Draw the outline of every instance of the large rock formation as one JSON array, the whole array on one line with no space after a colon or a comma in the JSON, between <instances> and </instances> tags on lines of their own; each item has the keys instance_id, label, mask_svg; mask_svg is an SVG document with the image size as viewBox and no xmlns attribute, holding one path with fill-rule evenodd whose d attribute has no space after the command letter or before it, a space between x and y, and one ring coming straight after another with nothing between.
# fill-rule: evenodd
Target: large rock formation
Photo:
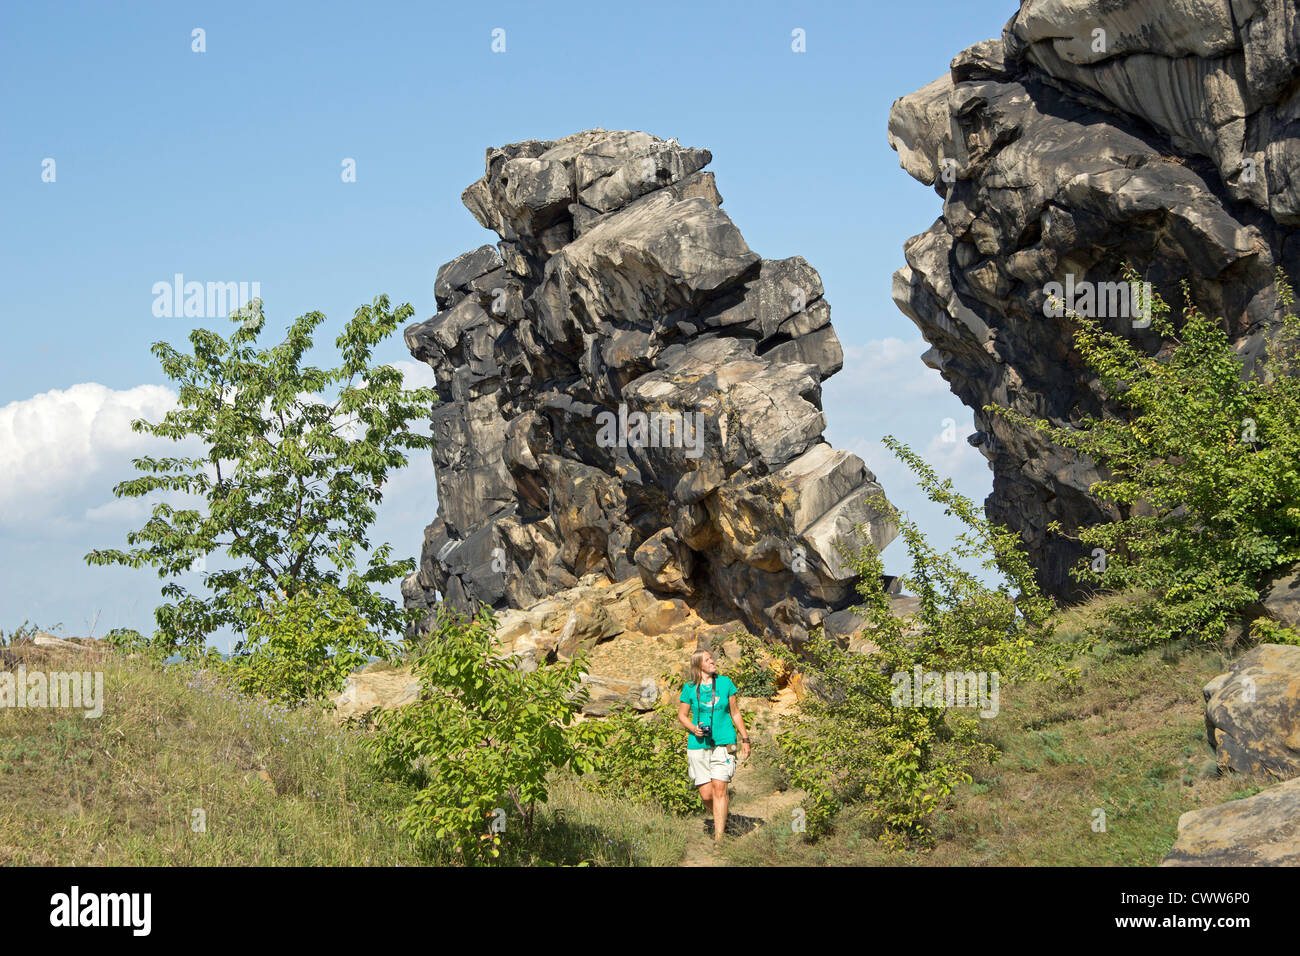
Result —
<instances>
[{"instance_id":1,"label":"large rock formation","mask_svg":"<svg viewBox=\"0 0 1300 956\"><path fill-rule=\"evenodd\" d=\"M826 444L820 382L841 368L842 356L818 274L804 259L764 260L751 251L721 206L707 152L641 133L593 130L550 142L527 141L487 151L486 173L462 198L477 220L502 238L440 268L434 285L439 314L405 330L409 350L435 370L440 401L433 411L439 518L427 528L420 569L403 584L407 606L431 608L439 596L454 607L526 608L594 573L612 583L638 578L654 592L684 599L707 621L739 618L755 632L794 641L854 600L854 577L836 546L860 523L878 548L896 534L869 499L882 491L861 459Z\"/></svg>"},{"instance_id":2,"label":"large rock formation","mask_svg":"<svg viewBox=\"0 0 1300 956\"><path fill-rule=\"evenodd\" d=\"M1300 267L1300 12L1292 0L1025 0L1000 37L975 45L954 58L949 74L893 104L888 137L905 170L943 197L943 214L928 230L905 243L906 266L894 276L894 299L932 346L924 358L974 412L977 431L970 439L989 460L995 478L986 513L1024 533L1046 589L1066 596L1073 590L1065 570L1078 559L1077 545L1046 531L1057 518L1067 530L1110 516L1088 493L1095 467L981 410L992 402L1064 425L1109 409L1073 350L1069 318L1047 315L1048 283L1111 283L1121 279L1121 263L1131 263L1177 309L1179 279L1188 278L1195 302L1224 318L1248 365L1260 356L1265 333L1279 319L1273 272L1280 265L1294 281ZM1163 344L1122 308L1112 308L1107 327L1131 335L1153 354Z\"/></svg>"}]
</instances>

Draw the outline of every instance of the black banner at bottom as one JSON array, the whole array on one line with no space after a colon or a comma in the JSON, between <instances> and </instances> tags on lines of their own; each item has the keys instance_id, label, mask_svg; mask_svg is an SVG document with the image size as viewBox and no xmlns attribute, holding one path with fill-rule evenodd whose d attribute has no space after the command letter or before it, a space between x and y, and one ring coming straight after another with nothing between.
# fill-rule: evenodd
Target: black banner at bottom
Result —
<instances>
[{"instance_id":1,"label":"black banner at bottom","mask_svg":"<svg viewBox=\"0 0 1300 956\"><path fill-rule=\"evenodd\" d=\"M536 946L538 933L584 936L603 929L642 938L648 946L665 920L677 926L687 914L724 921L730 931L770 944L788 933L796 944L809 930L839 927L884 943L892 936L889 923L906 937L953 944L992 929L1003 937L1053 932L1058 939L1140 938L1146 942L1192 934L1227 941L1258 930L1278 932L1294 919L1293 883L1288 872L1268 869L1010 869L989 867L972 869L897 868L729 869L702 880L698 870L488 869L0 869L8 943L43 937L111 940L129 945L149 941L223 944L291 933L298 944L376 943L390 932L410 931L433 941L462 929L490 932L494 944L508 944L513 935Z\"/></svg>"}]
</instances>

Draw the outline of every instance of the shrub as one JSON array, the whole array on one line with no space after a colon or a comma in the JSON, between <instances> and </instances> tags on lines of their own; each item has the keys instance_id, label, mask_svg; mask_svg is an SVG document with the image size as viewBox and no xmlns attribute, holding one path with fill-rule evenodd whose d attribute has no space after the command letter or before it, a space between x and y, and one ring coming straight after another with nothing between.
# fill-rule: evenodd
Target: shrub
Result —
<instances>
[{"instance_id":1,"label":"shrub","mask_svg":"<svg viewBox=\"0 0 1300 956\"><path fill-rule=\"evenodd\" d=\"M247 639L237 644L231 657L223 665L239 692L293 705L317 701L339 692L348 674L375 658L389 659L396 648L375 631L341 591L324 586L319 592L302 591L258 609L250 626Z\"/></svg>"},{"instance_id":2,"label":"shrub","mask_svg":"<svg viewBox=\"0 0 1300 956\"><path fill-rule=\"evenodd\" d=\"M883 567L878 553L869 546L849 550L863 604L854 610L866 619L866 631L880 649L871 655L852 653L822 633L814 631L796 663L813 693L804 696L795 725L778 736L779 761L794 786L808 791L804 817L810 839L831 831L834 815L847 804L860 804L888 841L929 837L929 816L960 783L971 781L970 766L997 758L997 749L982 736L978 717L941 706L911 706L898 692L919 666L922 672L974 671L998 678L998 689L1019 679L1046 678L1063 663L1064 649L1049 645L1055 608L1051 599L1041 596L1018 535L987 521L973 502L958 493L906 446L888 437L883 442L914 471L924 492L966 526L949 553L934 551L915 524L878 496L873 504L896 521L912 562L901 584L919 597L919 612L909 621L895 616L879 583ZM984 569L1002 574L1006 583L991 588L959 564L977 558Z\"/></svg>"},{"instance_id":3,"label":"shrub","mask_svg":"<svg viewBox=\"0 0 1300 956\"><path fill-rule=\"evenodd\" d=\"M783 672L785 668L782 662L766 651L762 642L747 632L740 632L732 635L742 648L734 677L739 696L769 699L775 696L778 690L778 669Z\"/></svg>"},{"instance_id":4,"label":"shrub","mask_svg":"<svg viewBox=\"0 0 1300 956\"><path fill-rule=\"evenodd\" d=\"M488 611L472 619L446 609L436 614L430 634L413 656L412 669L425 688L421 701L381 714L370 748L389 772L412 781L419 791L400 815L400 826L419 843L441 843L467 862L487 862L499 856L502 837L496 824L508 803L531 837L535 804L548 800L548 772L566 766L580 774L590 769L589 749L601 733L589 723L574 723L586 695L580 679L586 662L581 656L564 665L541 667L529 673L493 653L495 621Z\"/></svg>"},{"instance_id":5,"label":"shrub","mask_svg":"<svg viewBox=\"0 0 1300 956\"><path fill-rule=\"evenodd\" d=\"M584 785L596 794L656 805L672 813L685 814L698 810L701 806L697 791L688 778L686 764L686 731L677 720L677 703L667 703L646 716L627 709L618 710L602 723L599 746L592 749L592 775L584 779Z\"/></svg>"},{"instance_id":6,"label":"shrub","mask_svg":"<svg viewBox=\"0 0 1300 956\"><path fill-rule=\"evenodd\" d=\"M156 665L161 665L176 651L173 643L157 634L150 638L131 628L113 628L105 636L105 641L119 651L125 654L138 656ZM209 648L213 661L219 660L219 656L213 649Z\"/></svg>"},{"instance_id":7,"label":"shrub","mask_svg":"<svg viewBox=\"0 0 1300 956\"><path fill-rule=\"evenodd\" d=\"M1105 630L1136 646L1151 646L1189 637L1207 641L1222 638L1231 619L1257 600L1259 583L1270 572L1300 559L1300 377L1296 376L1300 323L1292 313L1293 293L1279 269L1277 286L1286 317L1270 345L1264 373L1246 375L1222 325L1189 304L1176 328L1164 299L1154 296L1152 325L1171 345L1167 357L1148 356L1123 336L1105 331L1096 319L1075 316L1077 350L1099 377L1102 390L1131 415L1127 418L1087 418L1067 426L1028 417L994 404L987 409L1022 427L1035 429L1097 463L1109 476L1091 486L1090 493L1116 507L1120 520L1081 528L1075 537L1085 552L1072 574L1076 580L1113 591L1133 590L1148 598L1111 607L1101 619ZM1187 283L1182 284L1184 299L1191 303Z\"/></svg>"}]
</instances>

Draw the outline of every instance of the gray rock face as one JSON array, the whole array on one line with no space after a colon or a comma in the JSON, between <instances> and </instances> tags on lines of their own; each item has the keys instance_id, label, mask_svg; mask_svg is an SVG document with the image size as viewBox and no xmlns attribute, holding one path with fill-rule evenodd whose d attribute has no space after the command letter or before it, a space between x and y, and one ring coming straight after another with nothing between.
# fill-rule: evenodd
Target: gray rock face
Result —
<instances>
[{"instance_id":1,"label":"gray rock face","mask_svg":"<svg viewBox=\"0 0 1300 956\"><path fill-rule=\"evenodd\" d=\"M861 459L827 446L820 384L843 364L819 275L804 259L765 260L752 251L725 212L707 164L711 154L638 132L592 130L552 142L529 141L487 151L485 175L462 196L477 221L501 235L500 243L462 255L439 269L434 287L439 314L405 330L411 354L435 370L440 403L432 411L439 510L425 537L420 570L402 585L407 606L430 609L440 598L456 608L524 608L595 573L615 582L637 577L662 596L680 595L708 617L740 618L754 631L798 642L810 627L853 602L855 578L836 548L860 524L879 548L896 536L873 497L883 492Z\"/></svg>"},{"instance_id":2,"label":"gray rock face","mask_svg":"<svg viewBox=\"0 0 1300 956\"><path fill-rule=\"evenodd\" d=\"M1278 322L1274 269L1300 276L1300 125L1300 18L1293 0L1127 0L1024 0L999 39L978 43L953 59L949 75L894 103L887 132L905 170L943 197L943 214L928 230L905 243L906 266L895 273L893 297L931 345L924 359L974 411L977 444L995 473L987 515L1024 533L1045 590L1066 597L1075 591L1065 571L1081 557L1076 546L1046 530L1057 519L1066 531L1113 516L1087 494L1097 468L981 410L992 402L1061 424L1118 410L1106 404L1073 349L1069 319L1047 315L1047 283L1096 284L1121 281L1121 264L1130 263L1177 309L1182 304L1177 281L1187 278L1197 304L1224 317L1246 360L1259 356L1265 330ZM1163 344L1120 308L1111 308L1107 327L1133 337L1153 354Z\"/></svg>"}]
</instances>

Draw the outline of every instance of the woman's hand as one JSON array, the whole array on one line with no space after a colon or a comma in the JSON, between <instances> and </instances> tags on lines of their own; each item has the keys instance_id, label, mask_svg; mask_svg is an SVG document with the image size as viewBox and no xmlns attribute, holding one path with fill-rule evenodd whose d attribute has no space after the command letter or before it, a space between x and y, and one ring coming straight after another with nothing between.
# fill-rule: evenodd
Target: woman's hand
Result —
<instances>
[{"instance_id":1,"label":"woman's hand","mask_svg":"<svg viewBox=\"0 0 1300 956\"><path fill-rule=\"evenodd\" d=\"M741 745L741 756L742 760L747 760L750 754L751 746L749 742L745 740L742 740Z\"/></svg>"},{"instance_id":2,"label":"woman's hand","mask_svg":"<svg viewBox=\"0 0 1300 956\"><path fill-rule=\"evenodd\" d=\"M683 702L679 704L678 720L687 731L694 736L699 737L703 735L703 730L690 721L690 704Z\"/></svg>"}]
</instances>

